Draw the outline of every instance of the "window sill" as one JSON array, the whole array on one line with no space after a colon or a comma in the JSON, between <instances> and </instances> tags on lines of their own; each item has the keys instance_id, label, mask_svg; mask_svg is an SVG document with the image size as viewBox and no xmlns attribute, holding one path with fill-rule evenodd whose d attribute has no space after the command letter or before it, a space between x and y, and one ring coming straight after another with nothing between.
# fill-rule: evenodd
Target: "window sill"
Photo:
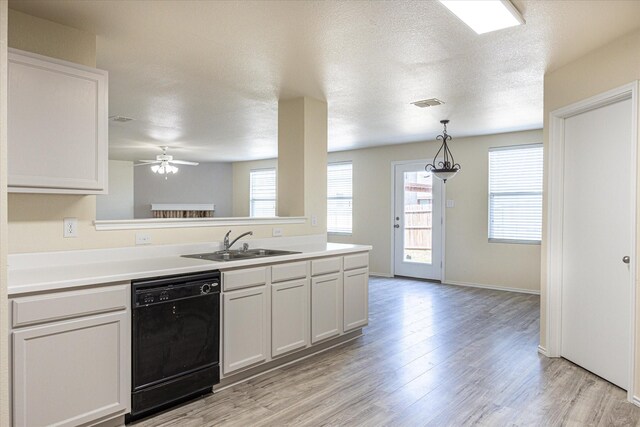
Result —
<instances>
[{"instance_id":1,"label":"window sill","mask_svg":"<svg viewBox=\"0 0 640 427\"><path fill-rule=\"evenodd\" d=\"M515 244L536 245L541 245L541 241L537 240L528 240L506 239L495 239L489 238L488 241L490 243L494 243Z\"/></svg>"},{"instance_id":2,"label":"window sill","mask_svg":"<svg viewBox=\"0 0 640 427\"><path fill-rule=\"evenodd\" d=\"M352 233L350 232L329 232L328 230L327 234L329 235L338 236L352 236Z\"/></svg>"}]
</instances>

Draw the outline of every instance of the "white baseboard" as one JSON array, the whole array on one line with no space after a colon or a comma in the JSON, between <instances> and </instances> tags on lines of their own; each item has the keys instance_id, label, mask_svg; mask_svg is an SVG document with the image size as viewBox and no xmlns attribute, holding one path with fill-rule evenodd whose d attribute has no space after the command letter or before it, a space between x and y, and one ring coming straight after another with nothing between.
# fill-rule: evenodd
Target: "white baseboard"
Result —
<instances>
[{"instance_id":1,"label":"white baseboard","mask_svg":"<svg viewBox=\"0 0 640 427\"><path fill-rule=\"evenodd\" d=\"M633 396L631 403L633 403L635 405L640 407L640 398L637 396Z\"/></svg>"},{"instance_id":2,"label":"white baseboard","mask_svg":"<svg viewBox=\"0 0 640 427\"><path fill-rule=\"evenodd\" d=\"M393 276L393 275L386 273L369 272L369 276L381 277L386 278L392 278Z\"/></svg>"},{"instance_id":3,"label":"white baseboard","mask_svg":"<svg viewBox=\"0 0 640 427\"><path fill-rule=\"evenodd\" d=\"M540 291L536 290L533 290L517 288L505 287L492 285L471 283L465 282L461 282L448 280L444 280L442 284L447 284L461 286L480 288L494 290L522 293L529 294L540 295Z\"/></svg>"},{"instance_id":4,"label":"white baseboard","mask_svg":"<svg viewBox=\"0 0 640 427\"><path fill-rule=\"evenodd\" d=\"M544 347L540 345L538 345L538 352L543 355L550 358L548 350Z\"/></svg>"}]
</instances>

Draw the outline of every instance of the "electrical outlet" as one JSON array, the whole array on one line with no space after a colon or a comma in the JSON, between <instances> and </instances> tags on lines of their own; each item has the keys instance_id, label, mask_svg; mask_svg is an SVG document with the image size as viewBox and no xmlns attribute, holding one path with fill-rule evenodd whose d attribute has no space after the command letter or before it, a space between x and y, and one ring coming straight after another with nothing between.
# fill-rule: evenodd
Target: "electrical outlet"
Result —
<instances>
[{"instance_id":1,"label":"electrical outlet","mask_svg":"<svg viewBox=\"0 0 640 427\"><path fill-rule=\"evenodd\" d=\"M63 238L74 238L78 237L78 222L77 218L64 218L63 223Z\"/></svg>"},{"instance_id":2,"label":"electrical outlet","mask_svg":"<svg viewBox=\"0 0 640 427\"><path fill-rule=\"evenodd\" d=\"M315 227L316 226L318 225L318 220L317 215L312 215L311 218L311 225Z\"/></svg>"},{"instance_id":3,"label":"electrical outlet","mask_svg":"<svg viewBox=\"0 0 640 427\"><path fill-rule=\"evenodd\" d=\"M282 228L273 228L272 231L272 236L275 237L281 237L283 234Z\"/></svg>"},{"instance_id":4,"label":"electrical outlet","mask_svg":"<svg viewBox=\"0 0 640 427\"><path fill-rule=\"evenodd\" d=\"M151 244L151 235L143 233L136 233L136 245L147 245Z\"/></svg>"}]
</instances>

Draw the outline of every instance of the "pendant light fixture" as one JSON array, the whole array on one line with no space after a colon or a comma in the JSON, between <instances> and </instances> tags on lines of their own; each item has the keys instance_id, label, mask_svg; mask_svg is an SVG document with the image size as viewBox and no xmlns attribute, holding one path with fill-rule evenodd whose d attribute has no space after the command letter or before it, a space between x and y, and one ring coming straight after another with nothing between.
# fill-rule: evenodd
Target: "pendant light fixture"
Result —
<instances>
[{"instance_id":1,"label":"pendant light fixture","mask_svg":"<svg viewBox=\"0 0 640 427\"><path fill-rule=\"evenodd\" d=\"M425 166L425 170L428 172L432 172L434 176L440 179L446 184L447 179L453 178L461 168L459 164L455 162L454 158L448 146L448 142L453 138L447 134L447 125L450 120L441 120L440 123L442 123L444 127L443 134L437 136L436 140L442 140L442 145L434 157L433 162ZM442 154L442 160L438 161L438 156Z\"/></svg>"}]
</instances>

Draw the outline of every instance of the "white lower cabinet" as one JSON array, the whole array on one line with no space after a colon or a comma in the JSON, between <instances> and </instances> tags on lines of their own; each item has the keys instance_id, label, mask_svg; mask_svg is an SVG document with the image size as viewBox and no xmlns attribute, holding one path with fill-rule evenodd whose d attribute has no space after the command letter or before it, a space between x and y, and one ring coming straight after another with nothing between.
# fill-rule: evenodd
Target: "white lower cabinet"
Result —
<instances>
[{"instance_id":1,"label":"white lower cabinet","mask_svg":"<svg viewBox=\"0 0 640 427\"><path fill-rule=\"evenodd\" d=\"M364 326L368 324L368 268L355 269L357 270L345 271L343 274L343 328L344 332Z\"/></svg>"},{"instance_id":2,"label":"white lower cabinet","mask_svg":"<svg viewBox=\"0 0 640 427\"><path fill-rule=\"evenodd\" d=\"M341 334L342 330L342 273L334 273L311 278L311 342L315 343Z\"/></svg>"},{"instance_id":3,"label":"white lower cabinet","mask_svg":"<svg viewBox=\"0 0 640 427\"><path fill-rule=\"evenodd\" d=\"M309 343L309 279L305 278L271 285L272 299L272 341L271 356L275 357L289 352L307 347Z\"/></svg>"},{"instance_id":4,"label":"white lower cabinet","mask_svg":"<svg viewBox=\"0 0 640 427\"><path fill-rule=\"evenodd\" d=\"M130 397L130 315L126 310L113 313L105 314L15 330L13 334L13 392L14 400L13 425L18 426L74 426L91 422L110 415L128 413Z\"/></svg>"},{"instance_id":5,"label":"white lower cabinet","mask_svg":"<svg viewBox=\"0 0 640 427\"><path fill-rule=\"evenodd\" d=\"M268 349L268 302L266 285L252 288L223 293L223 338L222 342L223 352L223 371L225 375L258 363L266 361Z\"/></svg>"}]
</instances>

